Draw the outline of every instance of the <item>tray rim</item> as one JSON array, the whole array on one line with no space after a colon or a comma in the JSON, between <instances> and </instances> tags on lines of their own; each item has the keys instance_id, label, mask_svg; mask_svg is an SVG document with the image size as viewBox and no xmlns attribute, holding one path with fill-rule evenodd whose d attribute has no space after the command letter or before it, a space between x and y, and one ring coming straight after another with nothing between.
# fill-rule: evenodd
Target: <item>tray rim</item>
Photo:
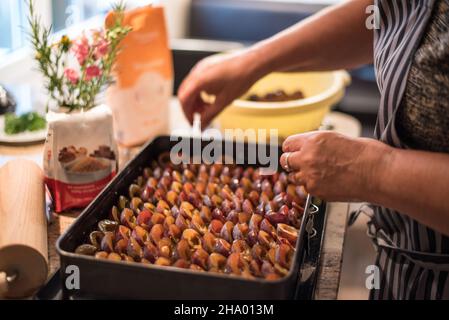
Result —
<instances>
[{"instance_id":1,"label":"tray rim","mask_svg":"<svg viewBox=\"0 0 449 320\"><path fill-rule=\"evenodd\" d=\"M64 297L62 293L63 292L61 280L61 268L58 268L47 280L46 284L41 288L36 293L33 297L34 300L62 300L66 299L77 300L76 296L71 296L71 295ZM305 283L302 279L303 266L301 263L298 273L298 278L297 287L294 297L293 295L293 300L299 300L303 301L308 299L313 300L315 299L316 287L315 287L318 280L318 274L320 266L317 266L313 276L311 276L313 288L304 292L298 292L299 286L307 285L308 279ZM324 212L320 211L320 213L323 217L323 224L321 232L321 240L318 244L319 249L316 255L316 259L320 260L322 253L322 248L324 240L324 233L326 229L326 221L328 217L329 203L324 201L325 203L323 207ZM88 296L87 299L97 299L93 296ZM299 296L300 293L305 293L307 296ZM86 297L81 296L81 299L86 299ZM313 202L314 197L312 197Z\"/></svg>"},{"instance_id":2,"label":"tray rim","mask_svg":"<svg viewBox=\"0 0 449 320\"><path fill-rule=\"evenodd\" d=\"M174 136L161 135L147 142L132 160L128 161L125 166L107 185L97 196L80 214L58 239L56 243L56 250L60 258L80 259L90 263L94 263L99 266L103 265L112 266L119 268L136 268L142 270L153 269L167 272L183 274L198 277L223 279L235 282L245 282L262 285L270 285L274 286L279 284L289 283L295 277L301 277L301 264L305 253L303 249L304 244L305 224L308 219L312 196L308 195L306 202L305 209L299 232L294 259L294 264L290 269L288 274L283 278L276 280L267 280L260 278L249 279L242 277L216 273L202 272L186 269L152 265L146 265L136 262L118 262L106 260L99 260L93 257L80 255L73 252L67 251L61 248L62 242L68 238L75 232L77 227L80 223L94 212L93 209L101 198L107 196L116 183L116 181L129 174L130 167L159 140L172 138ZM231 143L243 143L240 141L233 141L221 139L215 139L214 142ZM188 136L175 136L178 138L188 138L194 140L198 140L199 138ZM268 144L256 143L257 146L274 147ZM200 140L203 142L211 142L210 139ZM244 142L245 146L246 145L255 143Z\"/></svg>"}]
</instances>

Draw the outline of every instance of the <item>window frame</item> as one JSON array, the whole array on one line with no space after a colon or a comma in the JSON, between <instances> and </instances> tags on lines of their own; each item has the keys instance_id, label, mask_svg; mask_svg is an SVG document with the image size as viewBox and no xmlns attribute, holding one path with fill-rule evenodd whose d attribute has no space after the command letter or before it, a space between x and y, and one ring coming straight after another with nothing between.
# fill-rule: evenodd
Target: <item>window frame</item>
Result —
<instances>
[{"instance_id":1,"label":"window frame","mask_svg":"<svg viewBox=\"0 0 449 320\"><path fill-rule=\"evenodd\" d=\"M0 61L0 83L22 83L24 79L30 75L30 72L36 70L36 65L33 56L33 50L28 44L11 52L1 56ZM67 35L72 38L73 38L81 34L83 30L86 30L101 27L105 18L100 15L97 15L93 17L62 30L54 33L51 36L52 41L55 41L63 35ZM42 15L42 21L49 21L44 19L44 15Z\"/></svg>"},{"instance_id":2,"label":"window frame","mask_svg":"<svg viewBox=\"0 0 449 320\"><path fill-rule=\"evenodd\" d=\"M101 19L101 15L96 15L92 17L75 24L74 25L55 32L51 36L51 38L57 38L65 34L72 36L79 34L86 28L99 27ZM26 34L23 34L24 30L20 30L16 32L20 35L21 41L23 41L23 45L3 55L0 55L0 69L4 66L8 65L10 61L12 63L21 58L23 58L24 54L31 51L31 49L26 38ZM34 0L40 5L36 6L36 11L40 18L42 23L48 26L52 25L52 0ZM22 7L27 10L26 6ZM26 19L24 23L28 23ZM12 8L17 10L17 7Z\"/></svg>"},{"instance_id":3,"label":"window frame","mask_svg":"<svg viewBox=\"0 0 449 320\"><path fill-rule=\"evenodd\" d=\"M10 48L6 47L8 51L0 56L3 60L8 58L8 56L14 56L18 52L22 50L26 47L27 41L27 37L24 29L28 28L27 27L27 5L25 1L20 1L14 0L9 2L9 4L10 30L11 43L9 47ZM52 19L52 15L51 0L37 0L39 5L35 7L41 17L42 22L47 25L51 25Z\"/></svg>"}]
</instances>

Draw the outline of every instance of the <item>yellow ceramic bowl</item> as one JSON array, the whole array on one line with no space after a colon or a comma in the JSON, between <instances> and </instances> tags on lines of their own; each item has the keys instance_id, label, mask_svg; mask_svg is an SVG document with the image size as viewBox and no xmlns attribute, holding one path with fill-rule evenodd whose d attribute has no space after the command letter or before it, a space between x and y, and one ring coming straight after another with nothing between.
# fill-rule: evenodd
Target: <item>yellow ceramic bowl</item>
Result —
<instances>
[{"instance_id":1,"label":"yellow ceramic bowl","mask_svg":"<svg viewBox=\"0 0 449 320\"><path fill-rule=\"evenodd\" d=\"M221 130L230 129L277 129L281 139L297 133L301 133L318 129L327 113L342 99L345 93L345 88L349 85L351 80L349 74L345 71L336 71L332 72L294 73L274 73L267 76L256 83L244 97L233 102L217 119L216 124ZM305 94L305 99L283 102L253 102L244 99L250 94L264 95L277 90L283 90L287 93L293 93L299 89Z\"/></svg>"}]
</instances>

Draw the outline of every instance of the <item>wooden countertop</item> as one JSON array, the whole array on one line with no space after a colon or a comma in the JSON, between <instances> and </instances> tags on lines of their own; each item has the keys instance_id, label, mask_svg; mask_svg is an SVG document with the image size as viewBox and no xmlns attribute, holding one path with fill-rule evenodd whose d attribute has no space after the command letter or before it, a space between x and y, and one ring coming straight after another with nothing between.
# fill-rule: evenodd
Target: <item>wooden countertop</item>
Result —
<instances>
[{"instance_id":1,"label":"wooden countertop","mask_svg":"<svg viewBox=\"0 0 449 320\"><path fill-rule=\"evenodd\" d=\"M349 214L349 203L328 203L328 211L327 220L325 224L325 229L322 253L320 259L320 267L318 271L318 277L315 295L315 300L337 300L341 274L344 244L347 227L347 223Z\"/></svg>"}]
</instances>

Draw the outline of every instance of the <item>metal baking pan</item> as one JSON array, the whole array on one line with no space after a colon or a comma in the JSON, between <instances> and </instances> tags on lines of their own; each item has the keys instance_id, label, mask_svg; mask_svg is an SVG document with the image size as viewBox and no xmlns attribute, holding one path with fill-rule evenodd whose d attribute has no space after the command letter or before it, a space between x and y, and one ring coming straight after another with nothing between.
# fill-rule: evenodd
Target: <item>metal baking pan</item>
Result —
<instances>
[{"instance_id":1,"label":"metal baking pan","mask_svg":"<svg viewBox=\"0 0 449 320\"><path fill-rule=\"evenodd\" d=\"M324 236L324 227L327 216L326 208L327 204L316 199L312 199L312 203L319 209L310 211L307 219L314 217L312 234L305 233L304 237L304 242L305 250L304 254L299 255L300 263L300 268L298 277L297 288L294 298L296 300L313 300L318 277L318 270ZM101 297L90 294L81 294L75 291L66 292L65 296L63 296L61 277L61 271L58 269L49 279L47 283L33 296L34 300L60 300L64 299L77 300L90 300L101 299ZM237 299L237 296L232 298Z\"/></svg>"},{"instance_id":2,"label":"metal baking pan","mask_svg":"<svg viewBox=\"0 0 449 320\"><path fill-rule=\"evenodd\" d=\"M57 248L61 262L60 278L63 298L67 298L71 296L93 296L97 298L130 299L181 299L186 300L195 299L204 300L227 299L293 299L297 293L301 293L300 266L305 259L306 250L305 245L308 238L306 228L309 220L317 211L311 212L312 208L316 208L313 204L310 196L307 201L305 217L302 221L293 264L289 273L286 277L276 281L267 281L263 279L248 280L244 278L158 266L100 260L94 258L73 253L76 247L84 242L90 232L95 229L98 222L108 216L110 208L114 205L121 194L126 194L129 186L141 173L144 167L148 165L162 153L170 151L177 142L167 136L157 138L145 146L142 150L83 212L70 228L58 239ZM256 148L264 148L267 153L273 155L275 151L280 157L281 151L277 146L260 144L256 145L248 143L239 142L239 147L246 151L236 156L240 158ZM237 142L221 141L223 151L236 150ZM195 143L200 143L203 149L211 142L190 138L192 147ZM73 275L79 276L79 286L67 288L66 283L73 283ZM235 152L225 155L236 159ZM250 165L261 167L260 163Z\"/></svg>"}]
</instances>

